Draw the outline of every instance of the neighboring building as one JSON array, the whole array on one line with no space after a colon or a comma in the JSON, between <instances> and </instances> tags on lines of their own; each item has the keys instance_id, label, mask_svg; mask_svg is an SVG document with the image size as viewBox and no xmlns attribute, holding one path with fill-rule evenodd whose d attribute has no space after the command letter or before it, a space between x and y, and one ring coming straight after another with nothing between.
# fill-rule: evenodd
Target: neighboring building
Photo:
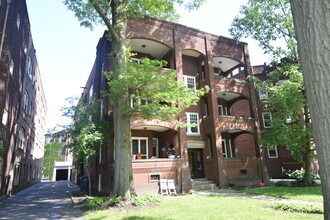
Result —
<instances>
[{"instance_id":1,"label":"neighboring building","mask_svg":"<svg viewBox=\"0 0 330 220\"><path fill-rule=\"evenodd\" d=\"M131 18L128 22L128 30L127 35L135 54L134 59L138 62L139 58L146 56L152 59L162 59L168 62L167 68L174 69L177 73L177 79L183 81L189 88L199 88L205 85L210 86L210 93L201 98L198 105L189 107L185 112L184 116L189 123L198 123L197 128L181 128L167 122L139 120L131 121L132 147L132 155L140 154L143 158L132 160L132 164L135 188L138 194L149 193L159 193L159 179L174 179L178 192L187 192L194 188L194 183L201 178L208 179L222 189L233 183L240 186L254 185L268 180L261 158L258 142L260 135L260 126L257 108L256 91L253 85L245 80L246 76L253 74L246 43L220 36L210 34L177 24L146 18ZM105 34L100 40L97 46L97 56L83 94L87 99L92 96L96 98L101 98L101 91L108 90L107 84L103 72L112 70L112 65L109 61L108 55L111 50L111 44L107 39ZM114 180L114 167L113 142L103 144L99 149L98 155L92 163L92 186L93 190L108 194L112 189ZM101 116L112 121L111 106L105 97L101 104ZM168 143L174 145L175 159L167 158L166 153L161 150Z\"/></svg>"},{"instance_id":2,"label":"neighboring building","mask_svg":"<svg viewBox=\"0 0 330 220\"><path fill-rule=\"evenodd\" d=\"M47 108L35 51L30 30L30 26L27 9L25 1L7 1L1 0L0 9L0 112L1 120L0 131L2 136L3 150L0 155L2 159L0 163L0 198L10 195L19 191L40 181L41 177L45 138L44 139Z\"/></svg>"},{"instance_id":3,"label":"neighboring building","mask_svg":"<svg viewBox=\"0 0 330 220\"><path fill-rule=\"evenodd\" d=\"M292 156L292 152L284 146L274 146L274 148L266 148L265 150L264 157L266 162L269 175L270 178L280 178L281 176L280 174L285 170L295 170L303 168L304 164L295 160ZM263 91L258 91L258 103L257 108L259 112L259 118L261 126L261 130L271 129L270 124L272 117L272 113L267 110L265 110L265 106L263 102L268 99L268 94ZM275 70L275 68L271 66L264 64L265 65L253 66L254 76L258 77L259 79L263 81L267 80L267 74ZM314 158L312 161L312 165L311 170L313 173L318 174L319 170L318 161ZM281 76L278 80L280 80L277 83L283 82L285 80L285 76ZM286 59L282 59L281 62L290 62L290 60ZM291 122L291 118L288 118L289 121L287 123Z\"/></svg>"},{"instance_id":4,"label":"neighboring building","mask_svg":"<svg viewBox=\"0 0 330 220\"><path fill-rule=\"evenodd\" d=\"M52 142L56 142L61 144L63 148L56 153L60 156L60 159L55 161L53 168L53 176L51 180L54 181L66 180L70 181L72 172L72 167L73 159L72 155L67 148L64 148L64 146L70 144L71 140L69 136L66 132L60 131L59 132L51 133L46 134L46 144L50 144ZM46 163L46 157L43 162Z\"/></svg>"}]
</instances>

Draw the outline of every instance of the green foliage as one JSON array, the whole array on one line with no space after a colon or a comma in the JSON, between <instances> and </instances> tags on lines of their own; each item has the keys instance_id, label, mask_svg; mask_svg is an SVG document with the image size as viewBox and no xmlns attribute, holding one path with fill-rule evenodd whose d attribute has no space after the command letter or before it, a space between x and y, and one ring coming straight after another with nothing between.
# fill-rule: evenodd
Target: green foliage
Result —
<instances>
[{"instance_id":1,"label":"green foliage","mask_svg":"<svg viewBox=\"0 0 330 220\"><path fill-rule=\"evenodd\" d=\"M109 206L117 206L120 202L120 198L116 196L111 196L109 199Z\"/></svg>"},{"instance_id":2,"label":"green foliage","mask_svg":"<svg viewBox=\"0 0 330 220\"><path fill-rule=\"evenodd\" d=\"M275 185L279 187L283 186L284 187L288 187L293 186L292 181L278 181L278 183L277 181Z\"/></svg>"},{"instance_id":3,"label":"green foliage","mask_svg":"<svg viewBox=\"0 0 330 220\"><path fill-rule=\"evenodd\" d=\"M161 196L157 195L146 194L141 196L135 197L134 196L133 200L132 204L136 206L145 206L149 204L150 203L160 203L161 201Z\"/></svg>"},{"instance_id":4,"label":"green foliage","mask_svg":"<svg viewBox=\"0 0 330 220\"><path fill-rule=\"evenodd\" d=\"M53 173L53 167L56 160L57 162L61 158L59 154L60 153L62 152L63 148L61 144L57 142L52 142L48 144L45 144L44 163L44 168L43 173L44 177L49 178L47 179L52 179Z\"/></svg>"},{"instance_id":5,"label":"green foliage","mask_svg":"<svg viewBox=\"0 0 330 220\"><path fill-rule=\"evenodd\" d=\"M285 170L285 171L281 173L281 178L285 178L296 179L295 181L290 184L293 186L299 186L303 185L304 181L305 174L305 170L303 169L299 169L301 170ZM312 173L311 174L312 180L312 184L316 185L315 184L315 181L313 181L320 178L316 175Z\"/></svg>"},{"instance_id":6,"label":"green foliage","mask_svg":"<svg viewBox=\"0 0 330 220\"><path fill-rule=\"evenodd\" d=\"M179 115L182 111L192 105L196 105L200 97L209 91L208 87L197 90L191 89L187 89L182 82L177 82L175 72L168 69L161 69L166 65L166 61L152 60L143 57L140 64L133 62L128 62L125 70L119 70L108 73L109 84L111 97L113 97L111 101L115 103L119 101L114 98L117 97L124 98L126 105L120 106L122 114L129 118L150 120L151 119L158 119L164 121L169 121L178 124L176 120L175 116ZM127 97L119 96L123 94L127 94ZM129 103L134 102L133 108ZM119 73L122 77L119 80L118 77ZM128 94L124 92L128 90Z\"/></svg>"},{"instance_id":7,"label":"green foliage","mask_svg":"<svg viewBox=\"0 0 330 220\"><path fill-rule=\"evenodd\" d=\"M293 202L276 202L273 206L274 209L280 210L292 212L314 213L316 213L320 214L324 213L323 206L323 204L319 203L311 203Z\"/></svg>"},{"instance_id":8,"label":"green foliage","mask_svg":"<svg viewBox=\"0 0 330 220\"><path fill-rule=\"evenodd\" d=\"M129 17L141 17L148 16L156 18L163 20L175 21L180 17L176 12L174 7L177 3L177 5L182 5L189 10L197 9L207 0L190 0L186 1L182 0L133 0L129 1L123 1L117 4L124 8L123 11L126 12ZM94 24L99 24L103 25L106 23L111 21L113 7L108 0L91 0L87 1L83 0L63 0L63 2L67 7L70 10L74 12L81 25L92 29Z\"/></svg>"},{"instance_id":9,"label":"green foliage","mask_svg":"<svg viewBox=\"0 0 330 220\"><path fill-rule=\"evenodd\" d=\"M300 65L296 63L291 64L287 63L282 63L281 65L277 65L274 71L267 75L269 78L265 81L257 83L257 89L268 92L268 99L263 101L264 102L265 110L272 113L271 129L263 130L262 135L261 144L266 147L280 146L284 146L292 152L292 156L299 162L303 162L304 156L308 147L313 144L312 137L312 127L306 111L307 107L307 102L304 88L304 84L302 74L300 71ZM280 78L284 79L281 84L277 84ZM291 121L288 123L287 118L289 117ZM305 120L303 117L304 114Z\"/></svg>"},{"instance_id":10,"label":"green foliage","mask_svg":"<svg viewBox=\"0 0 330 220\"><path fill-rule=\"evenodd\" d=\"M259 42L259 46L267 53L273 56L273 59L277 60L281 57L297 58L297 43L295 38L295 34L292 15L291 12L289 0L249 0L246 5L241 6L240 12L241 16L236 16L233 20L231 27L229 31L233 37L237 39L250 37ZM282 47L284 43L286 46Z\"/></svg>"},{"instance_id":11,"label":"green foliage","mask_svg":"<svg viewBox=\"0 0 330 220\"><path fill-rule=\"evenodd\" d=\"M241 191L239 192L255 195L262 195L275 197L279 198L283 198L299 200L313 202L318 202L323 203L322 190L321 186L299 187L289 187L279 186L277 187L267 187L251 189Z\"/></svg>"},{"instance_id":12,"label":"green foliage","mask_svg":"<svg viewBox=\"0 0 330 220\"><path fill-rule=\"evenodd\" d=\"M86 100L82 99L79 100L78 104L76 104L78 98L72 97L66 99L69 105L62 108L63 115L72 118L74 122L70 125L66 126L66 131L72 139L72 142L65 146L72 152L75 159L76 165L83 163L88 164L90 157L96 154L96 150L101 142L104 138L106 133L109 132L109 125L102 120L100 120L100 101L94 99L88 102Z\"/></svg>"},{"instance_id":13,"label":"green foliage","mask_svg":"<svg viewBox=\"0 0 330 220\"><path fill-rule=\"evenodd\" d=\"M104 203L107 199L108 201L109 197L96 197L92 199L87 199L85 203L84 204L84 208L87 209L98 209L102 203Z\"/></svg>"}]
</instances>

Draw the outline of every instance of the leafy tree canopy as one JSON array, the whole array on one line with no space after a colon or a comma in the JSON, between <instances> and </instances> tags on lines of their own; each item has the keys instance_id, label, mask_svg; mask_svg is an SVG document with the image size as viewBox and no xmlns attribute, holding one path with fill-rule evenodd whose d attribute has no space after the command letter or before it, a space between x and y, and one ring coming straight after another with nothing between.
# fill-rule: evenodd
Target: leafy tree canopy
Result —
<instances>
[{"instance_id":1,"label":"leafy tree canopy","mask_svg":"<svg viewBox=\"0 0 330 220\"><path fill-rule=\"evenodd\" d=\"M294 28L292 15L289 0L249 0L246 5L241 6L240 13L241 15L235 17L229 30L230 34L236 39L238 39L250 37L259 42L259 46L263 49L265 53L272 55L274 60L278 60L282 57L297 59L297 45Z\"/></svg>"}]
</instances>

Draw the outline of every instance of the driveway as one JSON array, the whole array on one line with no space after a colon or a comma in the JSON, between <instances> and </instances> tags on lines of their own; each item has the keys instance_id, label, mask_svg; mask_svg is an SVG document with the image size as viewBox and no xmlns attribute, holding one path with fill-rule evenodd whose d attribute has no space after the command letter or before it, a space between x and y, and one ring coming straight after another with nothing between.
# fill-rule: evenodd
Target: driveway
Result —
<instances>
[{"instance_id":1,"label":"driveway","mask_svg":"<svg viewBox=\"0 0 330 220\"><path fill-rule=\"evenodd\" d=\"M4 200L0 202L0 219L28 219L26 220L35 219L41 220L46 219L71 219L84 220L83 213L79 209L75 209L72 204L71 200L67 194L68 191L78 191L80 188L76 186L71 186L69 181L58 181L56 182L42 182L24 190L17 193L11 197Z\"/></svg>"}]
</instances>

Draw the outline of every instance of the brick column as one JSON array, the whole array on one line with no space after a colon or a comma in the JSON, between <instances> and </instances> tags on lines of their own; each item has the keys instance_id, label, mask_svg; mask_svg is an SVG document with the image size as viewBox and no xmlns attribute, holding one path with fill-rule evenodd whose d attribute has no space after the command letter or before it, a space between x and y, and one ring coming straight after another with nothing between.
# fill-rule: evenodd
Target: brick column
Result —
<instances>
[{"instance_id":1,"label":"brick column","mask_svg":"<svg viewBox=\"0 0 330 220\"><path fill-rule=\"evenodd\" d=\"M210 41L210 37L207 33L205 38L206 50L206 59L205 68L206 80L210 87L210 91L208 95L209 113L210 116L213 120L211 136L212 146L215 150L214 157L214 163L213 165L216 169L214 173L216 179L216 183L221 187L219 188L225 188L227 185L227 180L225 172L224 163L222 152L222 142L221 133L222 131L220 126L218 108L218 104L216 88L216 84L214 72L214 67L213 63L211 46Z\"/></svg>"},{"instance_id":2,"label":"brick column","mask_svg":"<svg viewBox=\"0 0 330 220\"><path fill-rule=\"evenodd\" d=\"M250 107L252 111L251 113L253 114L252 117L255 118L255 133L254 137L255 141L256 155L261 158L260 159L260 167L261 181L267 183L269 183L269 177L267 168L266 163L264 157L264 153L262 148L259 143L259 141L261 138L259 115L258 107L257 102L256 88L254 83L250 81L249 86L250 84L250 96L251 98L250 103ZM253 70L250 63L250 59L248 49L248 47L246 43L244 43L244 52L245 70L247 74L248 75L253 76Z\"/></svg>"},{"instance_id":3,"label":"brick column","mask_svg":"<svg viewBox=\"0 0 330 220\"><path fill-rule=\"evenodd\" d=\"M178 172L180 172L180 177L179 184L181 181L181 193L185 193L189 192L192 188L191 177L189 166L188 155L187 144L186 133L186 129L184 128L178 128L178 136L179 152L181 156L181 164L179 170L178 168ZM181 39L180 37L176 32L175 28L173 29L174 43L175 63L177 75L177 80L182 82L183 78L182 52ZM185 122L185 116L184 114L179 116L179 120L182 122Z\"/></svg>"}]
</instances>

